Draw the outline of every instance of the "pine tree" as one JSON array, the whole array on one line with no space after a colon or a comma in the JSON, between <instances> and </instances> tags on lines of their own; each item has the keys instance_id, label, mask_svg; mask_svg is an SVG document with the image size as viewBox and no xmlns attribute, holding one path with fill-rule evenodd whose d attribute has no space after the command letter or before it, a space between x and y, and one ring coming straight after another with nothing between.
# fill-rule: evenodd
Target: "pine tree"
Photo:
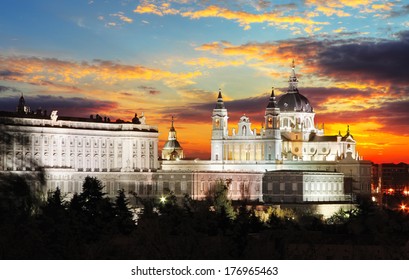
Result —
<instances>
[{"instance_id":1,"label":"pine tree","mask_svg":"<svg viewBox=\"0 0 409 280\"><path fill-rule=\"evenodd\" d=\"M133 219L133 215L129 208L128 207L128 201L126 197L123 189L122 189L118 191L118 194L115 203L115 218L118 228L119 232L123 234L128 234L132 232L132 231L135 227L135 223Z\"/></svg>"}]
</instances>

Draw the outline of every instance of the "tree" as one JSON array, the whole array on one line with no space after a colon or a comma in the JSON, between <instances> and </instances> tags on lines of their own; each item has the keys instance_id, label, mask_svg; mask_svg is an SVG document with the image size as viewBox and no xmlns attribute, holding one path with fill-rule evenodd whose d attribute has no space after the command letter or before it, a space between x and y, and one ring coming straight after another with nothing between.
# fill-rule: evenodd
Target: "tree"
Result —
<instances>
[{"instance_id":1,"label":"tree","mask_svg":"<svg viewBox=\"0 0 409 280\"><path fill-rule=\"evenodd\" d=\"M37 213L41 203L41 198L39 193L32 190L26 177L10 173L0 174L0 222L7 220L25 220Z\"/></svg>"},{"instance_id":2,"label":"tree","mask_svg":"<svg viewBox=\"0 0 409 280\"><path fill-rule=\"evenodd\" d=\"M228 185L221 179L216 182L215 186L214 199L214 206L215 210L217 213L227 215L225 216L231 220L235 218L236 214L232 205L231 201L228 197Z\"/></svg>"},{"instance_id":3,"label":"tree","mask_svg":"<svg viewBox=\"0 0 409 280\"><path fill-rule=\"evenodd\" d=\"M113 206L106 194L102 192L103 188L102 183L96 178L87 176L84 181L82 193L73 197L70 202L69 209L70 222L83 236L88 241L96 240L103 235L109 235L116 228L114 223L115 213Z\"/></svg>"},{"instance_id":4,"label":"tree","mask_svg":"<svg viewBox=\"0 0 409 280\"><path fill-rule=\"evenodd\" d=\"M43 216L46 216L56 221L63 219L65 219L66 211L66 206L61 196L61 192L59 188L57 188L48 198L46 203L42 208L42 212Z\"/></svg>"},{"instance_id":5,"label":"tree","mask_svg":"<svg viewBox=\"0 0 409 280\"><path fill-rule=\"evenodd\" d=\"M128 207L128 201L126 197L123 189L122 189L118 191L118 194L115 201L115 218L118 228L119 232L123 234L128 234L132 232L135 227L135 222L133 219L133 215L129 208Z\"/></svg>"},{"instance_id":6,"label":"tree","mask_svg":"<svg viewBox=\"0 0 409 280\"><path fill-rule=\"evenodd\" d=\"M82 208L85 213L93 220L99 219L106 219L114 216L113 206L110 201L106 196L106 193L102 192L103 188L102 183L96 178L87 176L84 181L83 186L83 190L80 196L80 200L82 204Z\"/></svg>"}]
</instances>

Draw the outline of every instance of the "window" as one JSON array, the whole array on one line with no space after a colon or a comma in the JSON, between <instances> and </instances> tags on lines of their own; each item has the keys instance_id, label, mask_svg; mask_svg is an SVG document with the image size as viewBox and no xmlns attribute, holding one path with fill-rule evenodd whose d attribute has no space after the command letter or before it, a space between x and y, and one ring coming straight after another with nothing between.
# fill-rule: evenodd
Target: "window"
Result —
<instances>
[{"instance_id":1,"label":"window","mask_svg":"<svg viewBox=\"0 0 409 280\"><path fill-rule=\"evenodd\" d=\"M219 119L215 119L215 127L218 128L220 127L220 120Z\"/></svg>"}]
</instances>

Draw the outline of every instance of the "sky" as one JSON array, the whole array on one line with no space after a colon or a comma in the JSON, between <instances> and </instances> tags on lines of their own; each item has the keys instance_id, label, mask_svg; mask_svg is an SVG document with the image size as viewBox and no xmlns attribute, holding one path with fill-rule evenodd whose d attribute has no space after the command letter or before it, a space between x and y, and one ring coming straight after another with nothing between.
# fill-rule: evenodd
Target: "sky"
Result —
<instances>
[{"instance_id":1,"label":"sky","mask_svg":"<svg viewBox=\"0 0 409 280\"><path fill-rule=\"evenodd\" d=\"M307 97L314 109L316 124L324 125L326 135L345 134L348 126L357 143L357 148L362 158L376 162L409 162L409 14L409 1L359 0L313 0L291 1L247 0L230 1L222 0L173 0L169 1L93 0L46 0L30 1L2 0L0 12L0 111L14 111L22 93L31 109L58 110L59 115L85 117L95 114L130 121L135 113L146 117L147 124L159 126L160 150L167 138L172 116L174 116L178 139L187 157L207 159L210 155L211 117L220 87L229 115L229 129L236 126L241 114L249 116L253 127L259 132L272 86L278 97L286 91L293 58L301 93Z\"/></svg>"}]
</instances>

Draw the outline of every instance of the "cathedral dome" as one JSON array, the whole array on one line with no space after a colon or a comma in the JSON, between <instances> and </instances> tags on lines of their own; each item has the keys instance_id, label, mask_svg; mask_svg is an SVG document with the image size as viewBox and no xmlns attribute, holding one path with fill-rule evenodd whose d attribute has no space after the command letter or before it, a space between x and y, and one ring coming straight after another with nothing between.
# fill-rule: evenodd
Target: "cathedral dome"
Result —
<instances>
[{"instance_id":1,"label":"cathedral dome","mask_svg":"<svg viewBox=\"0 0 409 280\"><path fill-rule=\"evenodd\" d=\"M299 90L295 90L295 91L288 92L280 97L277 104L280 109L281 112L313 112L313 109L308 99L304 96L297 91Z\"/></svg>"}]
</instances>

